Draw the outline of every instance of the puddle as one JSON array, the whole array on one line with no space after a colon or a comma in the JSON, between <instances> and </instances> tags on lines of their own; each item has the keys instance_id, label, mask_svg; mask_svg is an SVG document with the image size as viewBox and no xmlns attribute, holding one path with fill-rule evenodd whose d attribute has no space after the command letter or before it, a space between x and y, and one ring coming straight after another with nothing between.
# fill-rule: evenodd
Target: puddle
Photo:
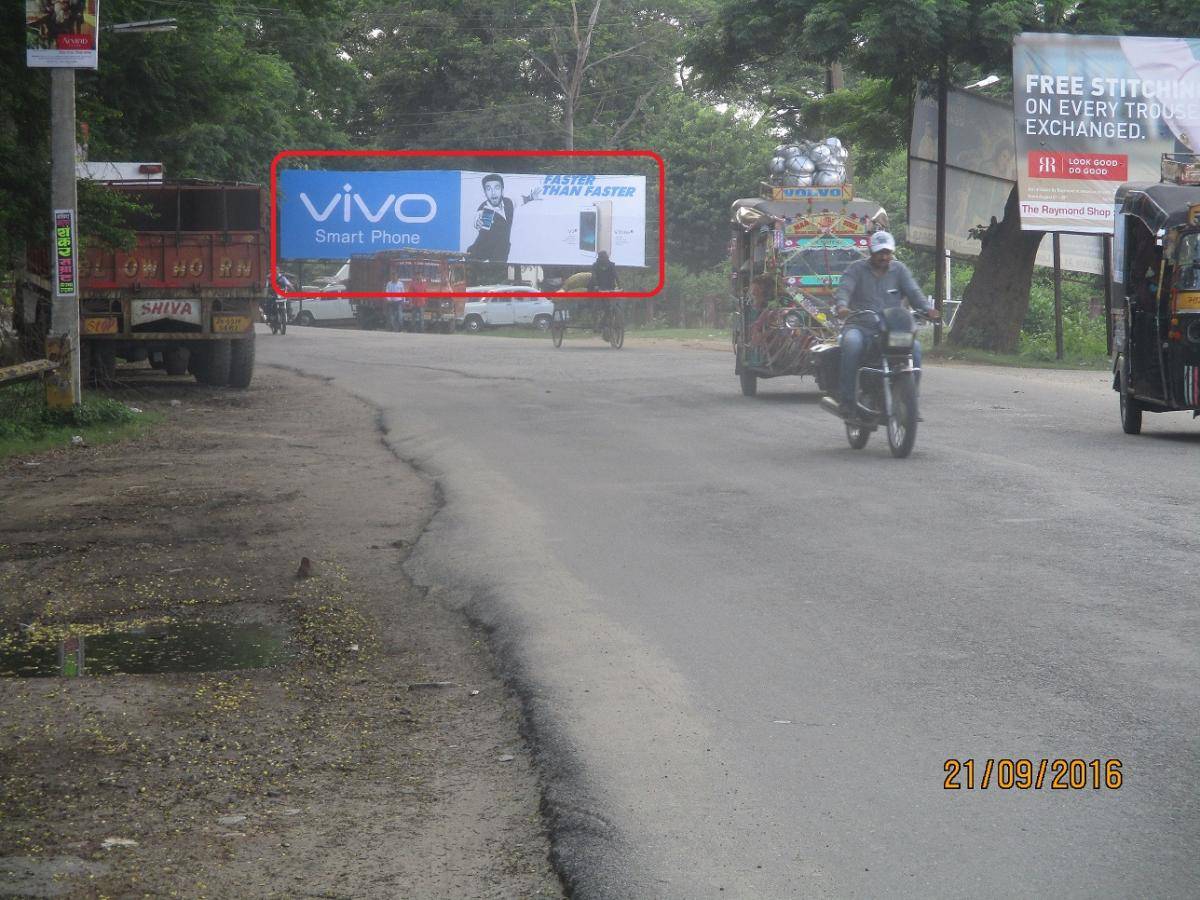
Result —
<instances>
[{"instance_id":1,"label":"puddle","mask_svg":"<svg viewBox=\"0 0 1200 900\"><path fill-rule=\"evenodd\" d=\"M264 625L209 623L172 623L125 631L73 636L57 643L31 642L0 647L0 677L73 677L115 674L143 674L206 671L268 667L285 661L291 653L282 629Z\"/></svg>"}]
</instances>

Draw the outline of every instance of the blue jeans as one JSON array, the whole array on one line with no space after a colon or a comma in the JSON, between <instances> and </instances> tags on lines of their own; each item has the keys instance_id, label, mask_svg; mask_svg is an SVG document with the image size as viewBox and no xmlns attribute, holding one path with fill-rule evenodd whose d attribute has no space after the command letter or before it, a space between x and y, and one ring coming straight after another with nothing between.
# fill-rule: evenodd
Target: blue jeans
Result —
<instances>
[{"instance_id":1,"label":"blue jeans","mask_svg":"<svg viewBox=\"0 0 1200 900\"><path fill-rule=\"evenodd\" d=\"M841 338L841 352L839 386L839 401L845 404L854 405L854 385L864 350L870 338L863 329L850 325L843 332ZM921 349L919 341L914 341L912 353L914 367L919 369L921 365ZM916 376L916 383L919 388L919 371Z\"/></svg>"}]
</instances>

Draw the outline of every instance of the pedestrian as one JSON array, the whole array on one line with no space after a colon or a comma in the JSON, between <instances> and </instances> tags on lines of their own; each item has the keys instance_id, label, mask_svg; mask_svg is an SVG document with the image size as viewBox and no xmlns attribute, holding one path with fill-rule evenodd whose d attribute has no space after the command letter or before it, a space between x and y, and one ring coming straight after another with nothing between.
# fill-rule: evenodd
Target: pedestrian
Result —
<instances>
[{"instance_id":1,"label":"pedestrian","mask_svg":"<svg viewBox=\"0 0 1200 900\"><path fill-rule=\"evenodd\" d=\"M400 331L402 326L403 308L407 298L391 297L385 300L385 325L392 331ZM401 277L398 269L392 268L390 278L383 291L388 294L396 294L408 291L406 283Z\"/></svg>"}]
</instances>

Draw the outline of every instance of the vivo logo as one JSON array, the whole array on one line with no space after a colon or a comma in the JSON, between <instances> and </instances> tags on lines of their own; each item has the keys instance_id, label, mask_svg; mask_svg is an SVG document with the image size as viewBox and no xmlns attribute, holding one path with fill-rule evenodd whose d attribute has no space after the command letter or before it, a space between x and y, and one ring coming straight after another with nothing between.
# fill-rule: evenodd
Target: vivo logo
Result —
<instances>
[{"instance_id":1,"label":"vivo logo","mask_svg":"<svg viewBox=\"0 0 1200 900\"><path fill-rule=\"evenodd\" d=\"M343 185L343 191L334 195L321 211L315 207L307 194L303 192L299 194L301 201L313 219L318 222L325 222L341 206L341 219L346 223L351 222L352 210L355 206L370 223L379 223L390 210L400 222L417 224L431 221L437 214L437 201L429 194L389 194L377 210L371 211L361 195L353 191L351 183ZM405 204L423 211L418 215L405 213Z\"/></svg>"}]
</instances>

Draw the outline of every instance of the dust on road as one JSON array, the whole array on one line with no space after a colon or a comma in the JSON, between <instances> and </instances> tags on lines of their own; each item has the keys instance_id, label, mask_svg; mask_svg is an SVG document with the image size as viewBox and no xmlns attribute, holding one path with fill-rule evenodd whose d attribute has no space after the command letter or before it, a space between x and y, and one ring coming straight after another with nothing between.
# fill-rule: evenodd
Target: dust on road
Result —
<instances>
[{"instance_id":1,"label":"dust on road","mask_svg":"<svg viewBox=\"0 0 1200 900\"><path fill-rule=\"evenodd\" d=\"M256 645L275 641L285 660L267 668L72 677L0 678L0 894L21 896L556 897L563 891L549 864L535 769L519 730L521 710L495 669L482 632L429 600L405 579L400 565L437 508L437 486L394 458L380 442L374 410L317 380L265 370L247 392L217 390L159 378L117 392L129 404L163 412L168 420L143 441L0 462L0 605L3 659L20 659L33 647L67 670L105 658L121 669L120 653L106 646L114 631L153 636L204 622L210 635L243 634L224 626L250 625ZM311 576L296 576L301 557L311 559Z\"/></svg>"}]
</instances>

